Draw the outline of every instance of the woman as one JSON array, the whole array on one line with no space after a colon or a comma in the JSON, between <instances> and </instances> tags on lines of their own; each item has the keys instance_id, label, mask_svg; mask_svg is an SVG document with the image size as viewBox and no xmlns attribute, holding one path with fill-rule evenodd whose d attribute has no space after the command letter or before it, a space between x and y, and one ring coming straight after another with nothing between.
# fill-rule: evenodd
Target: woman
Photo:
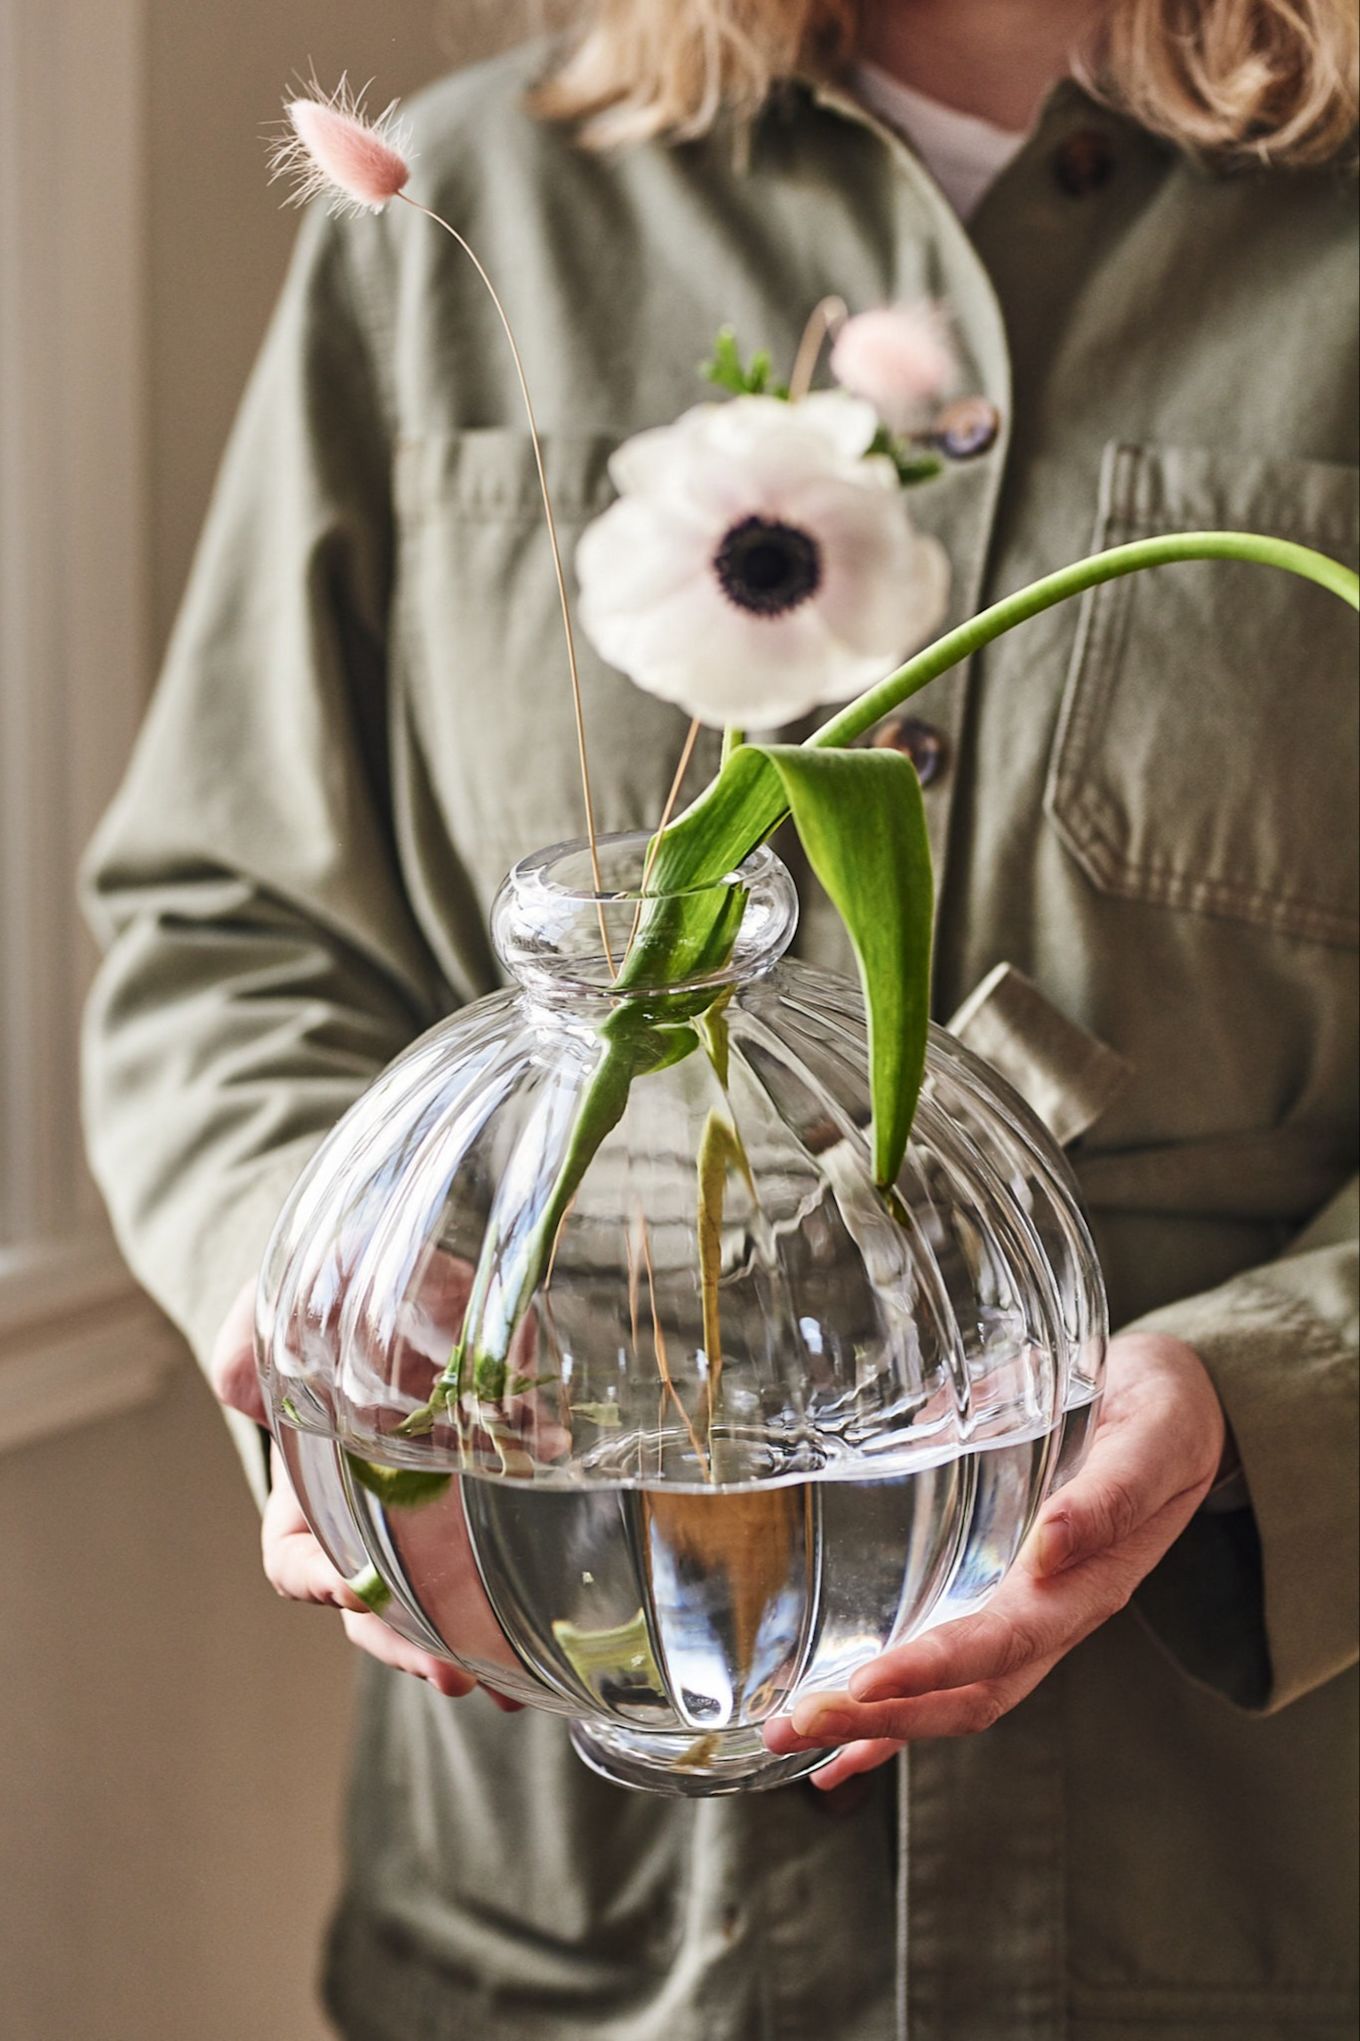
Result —
<instances>
[{"instance_id":1,"label":"woman","mask_svg":"<svg viewBox=\"0 0 1360 2041\"><path fill-rule=\"evenodd\" d=\"M1344 612L1285 577L1207 565L1120 584L1032 623L881 732L920 764L942 878L936 1010L970 1001L969 1037L1025 1085L1075 1147L1120 1327L1097 1447L989 1615L893 1657L880 1700L814 1732L845 1747L823 1785L689 1805L622 1794L584 1772L555 1718L504 1715L351 1606L342 1620L369 1657L347 1897L331 1945L329 2001L346 2036L845 2037L845 2041L1343 2035L1355 2017L1344 1763L1356 1654L1345 1589L1354 1456L1353 1014L1353 790L1342 736L1355 701ZM719 325L790 360L808 309L830 291L858 308L929 293L949 301L966 365L968 464L917 504L953 558L957 614L1090 546L1151 529L1240 524L1355 555L1354 296L1352 10L1334 0L1008 0L602 0L574 52L529 51L436 88L418 106L419 195L459 224L500 282L522 336L561 521L579 527L606 504L610 445L681 410ZM245 1295L271 1221L303 1157L378 1069L432 1019L492 984L485 911L503 869L533 846L580 832L569 699L556 674L553 591L513 379L490 310L443 239L409 216L340 226L312 218L238 426L156 706L90 869L107 956L90 1015L89 1104L94 1159L133 1264L190 1335L228 1403L256 1412ZM586 703L601 824L654 822L679 745L680 718L588 661ZM266 1569L285 1595L350 1603L277 1479L265 1520ZM804 950L841 961L827 909L808 898Z\"/></svg>"}]
</instances>

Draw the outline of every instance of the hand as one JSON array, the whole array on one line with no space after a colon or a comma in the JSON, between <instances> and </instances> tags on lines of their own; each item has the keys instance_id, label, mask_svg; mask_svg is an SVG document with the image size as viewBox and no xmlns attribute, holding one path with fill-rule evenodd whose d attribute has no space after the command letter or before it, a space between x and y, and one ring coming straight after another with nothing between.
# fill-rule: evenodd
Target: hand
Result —
<instances>
[{"instance_id":1,"label":"hand","mask_svg":"<svg viewBox=\"0 0 1360 2041\"><path fill-rule=\"evenodd\" d=\"M463 1697L475 1689L477 1681L458 1667L409 1643L366 1607L333 1566L309 1528L282 1462L274 1455L271 1491L263 1514L261 1542L264 1571L275 1591L286 1599L338 1608L348 1640L380 1663L424 1679L447 1697ZM497 1695L491 1696L507 1709L518 1706Z\"/></svg>"},{"instance_id":2,"label":"hand","mask_svg":"<svg viewBox=\"0 0 1360 2041\"><path fill-rule=\"evenodd\" d=\"M333 1565L310 1530L278 1454L273 1455L272 1489L263 1514L261 1543L265 1575L278 1594L287 1599L337 1608L349 1640L381 1663L422 1678L447 1696L462 1697L479 1683L456 1666L407 1642L365 1606ZM213 1389L223 1403L263 1425L266 1415L254 1355L253 1332L255 1285L252 1280L237 1296L214 1343L208 1370ZM492 1698L508 1711L520 1705L492 1692Z\"/></svg>"},{"instance_id":3,"label":"hand","mask_svg":"<svg viewBox=\"0 0 1360 2041\"><path fill-rule=\"evenodd\" d=\"M1015 1565L984 1611L889 1650L850 1678L848 1694L811 1694L765 1728L768 1748L782 1755L840 1744L838 1755L814 1777L824 1791L889 1760L909 1741L977 1733L991 1726L1032 1691L1065 1654L1118 1612L1184 1529L1216 1478L1225 1449L1226 1423L1210 1378L1191 1346L1164 1335L1128 1334L1110 1343L1104 1401L1087 1461L1075 1478L1046 1503Z\"/></svg>"}]
</instances>

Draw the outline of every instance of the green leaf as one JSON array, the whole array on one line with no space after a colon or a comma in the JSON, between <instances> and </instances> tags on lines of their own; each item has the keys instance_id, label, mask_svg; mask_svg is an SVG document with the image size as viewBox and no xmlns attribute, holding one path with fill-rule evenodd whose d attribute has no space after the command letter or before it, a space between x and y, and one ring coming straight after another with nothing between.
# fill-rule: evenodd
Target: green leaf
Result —
<instances>
[{"instance_id":1,"label":"green leaf","mask_svg":"<svg viewBox=\"0 0 1360 2041\"><path fill-rule=\"evenodd\" d=\"M930 853L919 780L909 759L889 750L813 750L792 746L755 746L778 774L797 831L814 871L846 924L860 969L868 1019L875 1181L884 1188L892 1184L902 1164L924 1072L928 1017L933 895Z\"/></svg>"},{"instance_id":2,"label":"green leaf","mask_svg":"<svg viewBox=\"0 0 1360 2041\"><path fill-rule=\"evenodd\" d=\"M945 463L938 454L911 441L898 437L881 425L868 449L869 455L881 455L891 460L897 472L899 481L905 489L935 478L943 471Z\"/></svg>"},{"instance_id":3,"label":"green leaf","mask_svg":"<svg viewBox=\"0 0 1360 2041\"><path fill-rule=\"evenodd\" d=\"M788 399L788 386L772 382L772 359L767 350L758 351L747 366L744 362L732 328L726 325L717 335L712 356L700 366L700 373L708 382L734 395L768 395Z\"/></svg>"},{"instance_id":4,"label":"green leaf","mask_svg":"<svg viewBox=\"0 0 1360 2041\"><path fill-rule=\"evenodd\" d=\"M347 1584L371 1612L380 1614L392 1597L391 1589L371 1565L353 1577Z\"/></svg>"},{"instance_id":5,"label":"green leaf","mask_svg":"<svg viewBox=\"0 0 1360 2041\"><path fill-rule=\"evenodd\" d=\"M617 1402L599 1401L570 1404L571 1414L583 1417L603 1429L618 1429L622 1424L622 1410Z\"/></svg>"},{"instance_id":6,"label":"green leaf","mask_svg":"<svg viewBox=\"0 0 1360 2041\"><path fill-rule=\"evenodd\" d=\"M467 1329L456 1345L429 1407L412 1414L400 1429L413 1436L440 1395L457 1399L470 1365L472 1385L478 1396L494 1404L505 1394L507 1351L514 1332L551 1263L559 1229L594 1156L624 1115L634 1080L681 1060L700 1046L694 1026L675 1018L713 1000L712 990L675 997L663 994L620 1004L600 1031L606 1049L585 1090L557 1176L514 1277L516 1294L513 1309L502 1316L506 1335L493 1345L477 1343L482 1310L503 1243L491 1228L482 1243L465 1321ZM676 936L682 956L703 958L717 941L731 942L730 916L721 917L715 933ZM737 887L735 917L738 926L745 893ZM671 1024L662 1024L657 1016L665 1014Z\"/></svg>"},{"instance_id":7,"label":"green leaf","mask_svg":"<svg viewBox=\"0 0 1360 2041\"><path fill-rule=\"evenodd\" d=\"M733 329L725 325L717 335L712 356L700 366L700 374L713 385L736 394L744 393L746 388L745 377L740 354Z\"/></svg>"},{"instance_id":8,"label":"green leaf","mask_svg":"<svg viewBox=\"0 0 1360 2041\"><path fill-rule=\"evenodd\" d=\"M371 1462L347 1451L344 1457L354 1480L375 1497L388 1509L416 1507L434 1500L446 1490L451 1478L450 1473L416 1469L396 1469Z\"/></svg>"},{"instance_id":9,"label":"green leaf","mask_svg":"<svg viewBox=\"0 0 1360 2041\"><path fill-rule=\"evenodd\" d=\"M1360 608L1360 578L1343 564L1297 543L1248 532L1193 532L1155 535L1098 552L1006 596L931 643L836 714L797 749L800 757L833 753L848 746L928 684L1022 622L1111 580L1154 568L1209 559L1247 561L1292 573L1323 587L1353 608ZM757 748L744 744L728 754L716 779L662 835L653 866L652 891L671 897L630 954L620 975L620 985L674 982L676 974L668 970L668 948L683 945L693 954L715 933L711 888L775 831L788 809L787 794L781 780Z\"/></svg>"}]
</instances>

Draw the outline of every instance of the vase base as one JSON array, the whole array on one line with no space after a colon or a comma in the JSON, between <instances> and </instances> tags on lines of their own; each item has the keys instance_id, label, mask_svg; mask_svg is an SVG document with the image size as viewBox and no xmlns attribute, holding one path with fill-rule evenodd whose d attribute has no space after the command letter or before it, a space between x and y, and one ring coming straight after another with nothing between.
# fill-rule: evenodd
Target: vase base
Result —
<instances>
[{"instance_id":1,"label":"vase base","mask_svg":"<svg viewBox=\"0 0 1360 2041\"><path fill-rule=\"evenodd\" d=\"M616 1725L575 1720L570 1725L570 1739L578 1756L592 1771L616 1784L673 1797L705 1797L774 1788L810 1775L830 1760L835 1751L821 1750L780 1757L766 1749L758 1726L719 1732L650 1733L623 1729Z\"/></svg>"}]
</instances>

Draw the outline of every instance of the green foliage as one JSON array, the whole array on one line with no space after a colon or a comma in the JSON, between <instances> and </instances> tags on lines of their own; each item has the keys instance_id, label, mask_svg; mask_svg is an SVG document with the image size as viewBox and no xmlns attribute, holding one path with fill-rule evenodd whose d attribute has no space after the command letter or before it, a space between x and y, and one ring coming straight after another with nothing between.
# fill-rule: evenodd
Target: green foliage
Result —
<instances>
[{"instance_id":1,"label":"green foliage","mask_svg":"<svg viewBox=\"0 0 1360 2041\"><path fill-rule=\"evenodd\" d=\"M880 426L868 450L868 454L884 456L892 461L902 487L910 488L933 479L942 472L945 464L940 455L914 442L895 437L886 426Z\"/></svg>"},{"instance_id":2,"label":"green foliage","mask_svg":"<svg viewBox=\"0 0 1360 2041\"><path fill-rule=\"evenodd\" d=\"M787 400L789 393L787 384L772 382L772 360L768 351L760 350L752 356L749 364L744 363L733 329L725 325L718 334L712 356L700 366L700 374L711 384L734 395L768 395Z\"/></svg>"},{"instance_id":3,"label":"green foliage","mask_svg":"<svg viewBox=\"0 0 1360 2041\"><path fill-rule=\"evenodd\" d=\"M434 1500L446 1490L451 1477L447 1473L413 1469L397 1469L373 1463L346 1450L345 1461L355 1481L373 1495L388 1509L416 1507Z\"/></svg>"},{"instance_id":4,"label":"green foliage","mask_svg":"<svg viewBox=\"0 0 1360 2041\"><path fill-rule=\"evenodd\" d=\"M621 1426L622 1416L620 1406L615 1402L598 1401L574 1403L570 1407L573 1416L580 1416L602 1429L617 1429Z\"/></svg>"},{"instance_id":5,"label":"green foliage","mask_svg":"<svg viewBox=\"0 0 1360 2041\"><path fill-rule=\"evenodd\" d=\"M374 1567L369 1566L351 1579L347 1584L372 1613L380 1614L391 1599L391 1590Z\"/></svg>"},{"instance_id":6,"label":"green foliage","mask_svg":"<svg viewBox=\"0 0 1360 2041\"><path fill-rule=\"evenodd\" d=\"M1308 547L1258 534L1200 532L1160 535L1105 550L1059 570L1006 597L941 637L838 713L791 755L833 754L850 745L926 685L1021 622L1105 582L1154 567L1205 559L1245 560L1293 573L1328 590L1354 608L1360 607L1360 580L1353 571ZM712 915L712 887L773 833L790 809L789 789L760 748L743 744L728 755L717 778L664 833L654 862L652 886L658 894L671 895L666 919L646 928L625 965L621 981L666 982L668 945L678 937L698 949ZM881 1162L894 1151L901 1123L875 1130L875 1151ZM898 1099L909 1094L899 1084Z\"/></svg>"},{"instance_id":7,"label":"green foliage","mask_svg":"<svg viewBox=\"0 0 1360 2041\"><path fill-rule=\"evenodd\" d=\"M724 882L791 811L814 868L846 922L859 961L870 1018L875 1174L891 1210L896 1204L890 1187L909 1137L924 1056L931 906L930 871L919 785L908 761L892 753L845 749L928 683L1024 620L1109 580L1157 566L1207 559L1247 560L1293 572L1360 608L1360 580L1350 569L1303 545L1253 534L1200 532L1145 538L1093 555L1007 596L946 634L835 715L803 745L731 748L716 779L659 840L643 922L615 981L620 1002L601 1031L607 1048L586 1095L546 1217L516 1277L522 1310L547 1271L558 1227L595 1153L622 1116L633 1080L712 1041L701 1017L716 1004L713 989L670 990L721 969L740 923L745 893ZM761 363L743 369L732 335L721 336L712 381L748 391ZM504 1379L504 1355L475 1356L475 1386L491 1394ZM442 1394L455 1395L465 1359L460 1345L445 1374ZM498 1250L489 1234L478 1271L479 1283ZM716 1209L716 1183L704 1195Z\"/></svg>"},{"instance_id":8,"label":"green foliage","mask_svg":"<svg viewBox=\"0 0 1360 2041\"><path fill-rule=\"evenodd\" d=\"M624 1003L615 1009L601 1031L605 1051L583 1096L557 1178L515 1274L516 1298L507 1322L516 1325L551 1264L559 1231L586 1171L605 1140L624 1115L634 1081L683 1059L700 1045L695 1027L673 1018L685 1004L711 1003L711 993L685 995L669 1004L662 998ZM505 1395L506 1352L477 1342L477 1335L493 1271L506 1272L502 1260L503 1243L495 1227L489 1227L481 1248L462 1335L430 1402L456 1403L468 1377L478 1398L493 1405ZM413 1436L418 1421L426 1429L424 1411L409 1417L400 1429ZM720 927L716 939L730 942L735 931ZM683 956L688 948L682 939L676 947ZM663 1025L653 1017L659 1011L667 1016Z\"/></svg>"},{"instance_id":9,"label":"green foliage","mask_svg":"<svg viewBox=\"0 0 1360 2041\"><path fill-rule=\"evenodd\" d=\"M884 1189L893 1183L904 1157L924 1072L927 1036L933 902L930 852L920 782L908 758L888 750L821 750L790 746L759 747L775 772L812 869L840 914L857 956L868 1019L875 1182Z\"/></svg>"}]
</instances>

